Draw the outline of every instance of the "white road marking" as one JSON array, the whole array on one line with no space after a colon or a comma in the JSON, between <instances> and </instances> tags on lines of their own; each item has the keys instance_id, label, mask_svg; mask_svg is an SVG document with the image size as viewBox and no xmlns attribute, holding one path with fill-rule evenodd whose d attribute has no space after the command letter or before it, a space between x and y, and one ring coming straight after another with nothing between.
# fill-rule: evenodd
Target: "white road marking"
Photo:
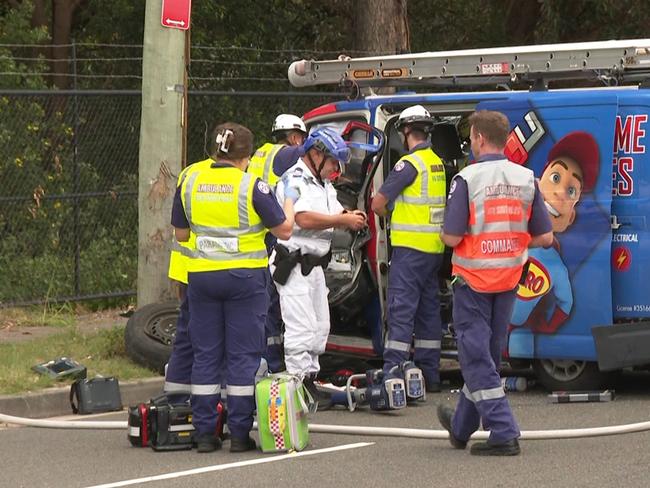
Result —
<instances>
[{"instance_id":1,"label":"white road marking","mask_svg":"<svg viewBox=\"0 0 650 488\"><path fill-rule=\"evenodd\" d=\"M90 486L86 488L114 488L161 480L171 479L233 468L273 462L291 459L298 457L308 456L369 446L374 444L374 442L363 442L338 446L314 450L297 452L292 453L237 462L210 466L183 471L128 480L105 484Z\"/></svg>"}]
</instances>

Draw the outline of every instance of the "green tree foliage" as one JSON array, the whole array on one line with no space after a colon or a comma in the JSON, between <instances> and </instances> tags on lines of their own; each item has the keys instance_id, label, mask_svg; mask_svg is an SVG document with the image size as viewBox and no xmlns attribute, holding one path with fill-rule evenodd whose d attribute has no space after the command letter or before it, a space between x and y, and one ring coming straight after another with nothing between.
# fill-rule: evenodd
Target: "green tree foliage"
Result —
<instances>
[{"instance_id":1,"label":"green tree foliage","mask_svg":"<svg viewBox=\"0 0 650 488\"><path fill-rule=\"evenodd\" d=\"M648 37L650 14L647 1L641 0L618 1L614 0L466 0L461 1L447 0L409 0L409 11L411 46L413 52L536 44L642 38Z\"/></svg>"}]
</instances>

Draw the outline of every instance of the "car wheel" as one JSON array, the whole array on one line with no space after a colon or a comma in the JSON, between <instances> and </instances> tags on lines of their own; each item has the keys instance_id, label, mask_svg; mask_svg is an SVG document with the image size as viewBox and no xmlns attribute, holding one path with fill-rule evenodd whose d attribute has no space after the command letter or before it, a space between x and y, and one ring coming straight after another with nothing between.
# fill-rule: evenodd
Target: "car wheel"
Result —
<instances>
[{"instance_id":1,"label":"car wheel","mask_svg":"<svg viewBox=\"0 0 650 488\"><path fill-rule=\"evenodd\" d=\"M604 376L599 370L596 363L582 360L562 359L540 359L533 362L533 368L537 377L543 386L550 391L596 390L600 388L604 380Z\"/></svg>"},{"instance_id":2,"label":"car wheel","mask_svg":"<svg viewBox=\"0 0 650 488\"><path fill-rule=\"evenodd\" d=\"M166 302L150 304L138 309L128 320L125 331L125 343L127 355L135 362L163 374L165 365L168 361L171 353L179 311L178 302Z\"/></svg>"}]
</instances>

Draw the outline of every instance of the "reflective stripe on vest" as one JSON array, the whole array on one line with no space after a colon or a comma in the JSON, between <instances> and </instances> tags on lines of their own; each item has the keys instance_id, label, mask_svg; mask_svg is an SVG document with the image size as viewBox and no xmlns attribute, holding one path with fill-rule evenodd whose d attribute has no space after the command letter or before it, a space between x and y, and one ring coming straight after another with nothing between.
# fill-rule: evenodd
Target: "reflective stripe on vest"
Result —
<instances>
[{"instance_id":1,"label":"reflective stripe on vest","mask_svg":"<svg viewBox=\"0 0 650 488\"><path fill-rule=\"evenodd\" d=\"M188 271L207 271L240 268L255 268L266 267L268 262L264 238L266 230L253 207L252 200L253 186L257 178L234 168L212 168L191 174L184 183L182 194L184 209L192 231L196 236L192 248L193 254L188 264Z\"/></svg>"},{"instance_id":2,"label":"reflective stripe on vest","mask_svg":"<svg viewBox=\"0 0 650 488\"><path fill-rule=\"evenodd\" d=\"M527 259L527 248L531 238L528 232L528 225L535 193L534 178L532 171L503 159L474 164L463 169L459 175L467 182L469 203L469 231L454 250L452 274L462 276L471 288L477 291L494 293L511 290L516 286L520 278L522 268Z\"/></svg>"},{"instance_id":3,"label":"reflective stripe on vest","mask_svg":"<svg viewBox=\"0 0 650 488\"><path fill-rule=\"evenodd\" d=\"M440 159L431 149L426 148L405 156L400 160L412 163L417 172L416 179L395 199L395 206L391 218L391 245L406 247L429 253L442 253L445 249L440 237L444 216L446 185L444 167Z\"/></svg>"},{"instance_id":4,"label":"reflective stripe on vest","mask_svg":"<svg viewBox=\"0 0 650 488\"><path fill-rule=\"evenodd\" d=\"M193 242L195 235L191 232L189 242L180 243L174 238L172 242L168 272L168 277L173 280L186 284L188 283L188 278L187 263L189 258L192 257ZM195 171L208 168L215 162L209 158L208 159L193 163L182 170L177 181L177 188L181 187L187 176Z\"/></svg>"},{"instance_id":5,"label":"reflective stripe on vest","mask_svg":"<svg viewBox=\"0 0 650 488\"><path fill-rule=\"evenodd\" d=\"M273 172L273 162L275 157L279 151L285 145L281 144L276 144L266 143L257 150L251 158L247 171L249 173L260 178L273 187L276 185L280 178Z\"/></svg>"}]
</instances>

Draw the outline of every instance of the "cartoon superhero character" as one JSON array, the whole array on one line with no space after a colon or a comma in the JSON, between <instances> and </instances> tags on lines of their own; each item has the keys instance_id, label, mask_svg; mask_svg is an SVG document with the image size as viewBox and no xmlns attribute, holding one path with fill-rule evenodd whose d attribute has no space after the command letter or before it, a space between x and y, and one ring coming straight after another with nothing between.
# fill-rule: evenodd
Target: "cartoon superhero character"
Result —
<instances>
[{"instance_id":1,"label":"cartoon superhero character","mask_svg":"<svg viewBox=\"0 0 650 488\"><path fill-rule=\"evenodd\" d=\"M597 180L599 169L599 152L597 142L591 134L581 131L574 131L561 138L550 150L545 168L538 182L539 188L550 216L554 234L565 232L575 222L576 212L575 207L583 193L592 191ZM559 242L555 238L553 246L549 248L534 248L529 250L529 265L523 284L519 285L511 321L511 329L525 327L535 333L552 334L568 319L573 305L573 293L568 271L562 259ZM533 357L533 338L529 331L516 329L511 332L509 343L509 353L524 357Z\"/></svg>"}]
</instances>

